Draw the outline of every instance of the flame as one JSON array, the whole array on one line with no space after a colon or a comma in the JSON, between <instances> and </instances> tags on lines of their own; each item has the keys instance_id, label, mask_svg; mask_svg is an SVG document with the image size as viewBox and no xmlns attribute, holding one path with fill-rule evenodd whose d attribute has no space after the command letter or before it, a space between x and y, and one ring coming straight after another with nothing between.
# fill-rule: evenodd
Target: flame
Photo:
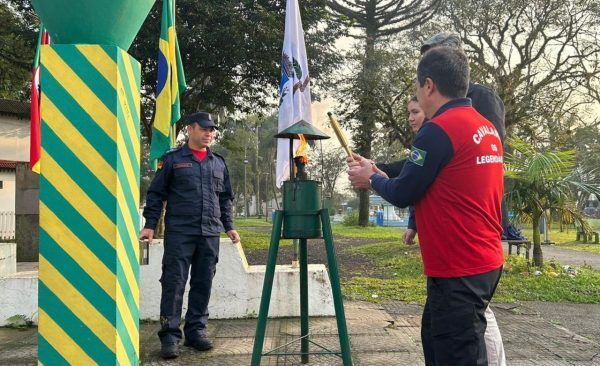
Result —
<instances>
[{"instance_id":1,"label":"flame","mask_svg":"<svg viewBox=\"0 0 600 366\"><path fill-rule=\"evenodd\" d=\"M308 148L307 140L305 138L303 134L299 134L300 144L298 148L295 153L295 157L300 157L303 164L307 164L308 162L307 148Z\"/></svg>"}]
</instances>

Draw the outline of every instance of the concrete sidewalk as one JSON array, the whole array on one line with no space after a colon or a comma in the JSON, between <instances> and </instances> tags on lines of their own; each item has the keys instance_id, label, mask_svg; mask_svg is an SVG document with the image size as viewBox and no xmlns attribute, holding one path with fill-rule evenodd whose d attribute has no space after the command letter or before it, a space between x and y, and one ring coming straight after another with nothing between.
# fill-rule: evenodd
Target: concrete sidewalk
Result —
<instances>
[{"instance_id":1,"label":"concrete sidewalk","mask_svg":"<svg viewBox=\"0 0 600 366\"><path fill-rule=\"evenodd\" d=\"M581 335L566 323L557 326L556 320L548 320L536 310L535 304L501 304L493 307L503 336L509 365L600 365L600 345L593 337L587 338ZM355 365L424 365L420 341L420 320L421 306L396 302L380 304L348 302L345 307ZM141 360L144 365L209 365L228 366L249 365L251 356L256 319L238 320L210 320L209 325L209 336L214 337L215 347L211 352L200 353L183 347L180 358L165 362L158 357L159 343L156 334L159 325L153 322L140 324ZM31 328L23 331L4 328L0 328L0 365L36 365L36 328ZM299 336L299 320L295 318L269 320L265 350L285 344ZM311 323L312 340L330 349L339 350L335 318L312 318ZM263 357L262 365L300 365L299 357ZM334 356L311 356L310 365L341 365L341 360ZM571 311L577 311L578 305L589 310L590 306L596 311L600 305L585 305L569 304ZM288 352L299 352L299 343L288 346ZM597 324L599 311L588 320L593 324Z\"/></svg>"}]
</instances>

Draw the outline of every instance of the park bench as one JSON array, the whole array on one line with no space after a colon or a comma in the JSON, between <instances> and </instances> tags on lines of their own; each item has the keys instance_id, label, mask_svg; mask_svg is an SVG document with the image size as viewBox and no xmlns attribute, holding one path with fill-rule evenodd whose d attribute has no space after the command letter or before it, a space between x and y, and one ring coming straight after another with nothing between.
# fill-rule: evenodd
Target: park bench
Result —
<instances>
[{"instance_id":1,"label":"park bench","mask_svg":"<svg viewBox=\"0 0 600 366\"><path fill-rule=\"evenodd\" d=\"M594 239L593 243L595 244L599 244L600 242L599 233L595 231L593 231L588 235L586 235L586 234L580 226L578 226L577 229L576 237L576 241L582 241L583 243L587 243L587 242L592 240L592 236Z\"/></svg>"},{"instance_id":2,"label":"park bench","mask_svg":"<svg viewBox=\"0 0 600 366\"><path fill-rule=\"evenodd\" d=\"M516 254L519 255L521 254L521 249L525 249L525 256L528 261L529 261L530 257L530 252L532 245L531 241L529 240L503 240L507 242L508 246L508 254L511 255L512 253L512 247L515 246L516 248Z\"/></svg>"}]
</instances>

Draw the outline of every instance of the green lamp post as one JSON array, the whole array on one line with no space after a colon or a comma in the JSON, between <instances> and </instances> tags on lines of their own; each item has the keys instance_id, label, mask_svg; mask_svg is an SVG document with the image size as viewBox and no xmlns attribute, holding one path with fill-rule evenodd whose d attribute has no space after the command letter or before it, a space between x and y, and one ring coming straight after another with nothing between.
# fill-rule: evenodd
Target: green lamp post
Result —
<instances>
[{"instance_id":1,"label":"green lamp post","mask_svg":"<svg viewBox=\"0 0 600 366\"><path fill-rule=\"evenodd\" d=\"M306 161L301 157L293 157L293 141L302 134L307 141L325 139L330 137L304 121L300 121L274 136L278 138L288 138L290 142L290 180L283 182L283 210L275 212L257 325L251 365L259 366L262 356L299 355L303 364L308 363L310 354L329 354L341 356L344 366L351 366L352 362L342 298L336 257L328 210L322 208L322 185L320 181L309 180L305 171ZM288 353L285 349L288 344L263 353L264 340L280 238L289 239L299 239L300 306L301 349L300 353ZM327 254L329 276L331 283L341 352L332 351L310 340L309 329L307 239L323 237ZM310 343L320 348L320 352L310 352L309 347Z\"/></svg>"},{"instance_id":2,"label":"green lamp post","mask_svg":"<svg viewBox=\"0 0 600 366\"><path fill-rule=\"evenodd\" d=\"M42 142L40 189L39 327L39 365L59 365L66 364L139 365L139 275L137 231L139 227L140 64L126 53L155 0L32 0L35 9L51 36L52 45L44 45L41 50L41 96Z\"/></svg>"}]
</instances>

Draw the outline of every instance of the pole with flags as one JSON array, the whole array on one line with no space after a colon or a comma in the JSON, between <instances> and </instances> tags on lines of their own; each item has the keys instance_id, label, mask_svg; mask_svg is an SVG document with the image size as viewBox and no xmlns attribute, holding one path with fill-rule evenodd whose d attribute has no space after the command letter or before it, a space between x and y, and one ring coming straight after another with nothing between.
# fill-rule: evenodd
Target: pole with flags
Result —
<instances>
[{"instance_id":1,"label":"pole with flags","mask_svg":"<svg viewBox=\"0 0 600 366\"><path fill-rule=\"evenodd\" d=\"M159 42L157 87L156 92L156 110L150 152L150 161L154 163L169 149L174 145L175 137L175 123L181 118L180 107L180 94L185 91L186 85L183 67L175 29L174 14L174 2L170 0L163 0L161 28L161 34Z\"/></svg>"},{"instance_id":2,"label":"pole with flags","mask_svg":"<svg viewBox=\"0 0 600 366\"><path fill-rule=\"evenodd\" d=\"M31 170L39 174L40 174L41 140L41 123L40 102L41 92L39 79L40 81L40 47L45 44L49 44L49 36L42 23L40 25L40 29L34 59L32 75L30 113L30 164Z\"/></svg>"},{"instance_id":3,"label":"pole with flags","mask_svg":"<svg viewBox=\"0 0 600 366\"><path fill-rule=\"evenodd\" d=\"M299 7L297 0L288 0L286 6L285 29L281 65L281 77L279 91L280 98L279 103L278 130L280 132L301 120L312 123L311 106L310 79L305 45L304 34ZM290 150L289 142L285 139L278 139L276 172L277 180L277 187L281 187L283 181L289 178L289 160ZM295 140L293 150L299 149L300 142Z\"/></svg>"}]
</instances>

